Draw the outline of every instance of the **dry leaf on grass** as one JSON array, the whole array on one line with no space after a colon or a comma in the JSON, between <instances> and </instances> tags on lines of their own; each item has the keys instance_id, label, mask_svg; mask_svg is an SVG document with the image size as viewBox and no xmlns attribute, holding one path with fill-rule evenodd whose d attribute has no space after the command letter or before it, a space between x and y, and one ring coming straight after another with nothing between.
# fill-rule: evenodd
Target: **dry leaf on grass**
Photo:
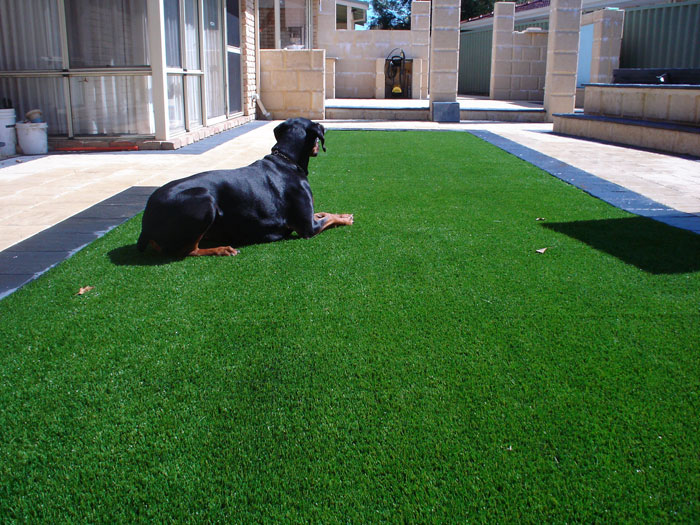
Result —
<instances>
[{"instance_id":1,"label":"dry leaf on grass","mask_svg":"<svg viewBox=\"0 0 700 525\"><path fill-rule=\"evenodd\" d=\"M547 250L549 248L544 247L546 248L537 249L536 252L542 254L544 254Z\"/></svg>"},{"instance_id":2,"label":"dry leaf on grass","mask_svg":"<svg viewBox=\"0 0 700 525\"><path fill-rule=\"evenodd\" d=\"M92 286L87 286L85 287L81 287L77 293L74 295L83 295L88 292L94 289L94 287Z\"/></svg>"}]
</instances>

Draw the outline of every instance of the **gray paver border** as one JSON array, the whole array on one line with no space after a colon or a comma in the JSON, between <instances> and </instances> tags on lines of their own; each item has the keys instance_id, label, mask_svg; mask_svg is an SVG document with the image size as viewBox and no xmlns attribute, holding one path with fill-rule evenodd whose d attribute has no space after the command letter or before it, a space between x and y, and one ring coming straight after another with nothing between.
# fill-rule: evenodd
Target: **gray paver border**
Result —
<instances>
[{"instance_id":1,"label":"gray paver border","mask_svg":"<svg viewBox=\"0 0 700 525\"><path fill-rule=\"evenodd\" d=\"M0 300L41 275L64 260L69 258L92 242L136 215L144 209L147 199L156 187L134 186L115 195L47 229L0 252Z\"/></svg>"},{"instance_id":2,"label":"gray paver border","mask_svg":"<svg viewBox=\"0 0 700 525\"><path fill-rule=\"evenodd\" d=\"M510 140L490 131L474 130L467 130L473 135L547 172L565 182L577 187L587 193L616 207L637 215L653 219L671 226L687 230L700 235L700 216L679 211L614 183L598 177L592 174Z\"/></svg>"}]
</instances>

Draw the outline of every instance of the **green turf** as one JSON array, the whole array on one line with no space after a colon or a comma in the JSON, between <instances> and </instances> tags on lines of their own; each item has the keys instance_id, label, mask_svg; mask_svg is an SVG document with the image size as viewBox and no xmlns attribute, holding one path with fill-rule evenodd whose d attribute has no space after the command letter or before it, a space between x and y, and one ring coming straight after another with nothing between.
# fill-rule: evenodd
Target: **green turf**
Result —
<instances>
[{"instance_id":1,"label":"green turf","mask_svg":"<svg viewBox=\"0 0 700 525\"><path fill-rule=\"evenodd\" d=\"M235 258L193 258L171 262L135 251L139 217L117 229L0 304L0 520L27 522L357 522L692 522L700 519L700 237L611 207L466 133L336 132L328 132L328 153L312 161L311 181L318 211L354 212L355 225L325 232L317 238L246 247ZM95 288L81 297L73 294L87 284Z\"/></svg>"}]
</instances>

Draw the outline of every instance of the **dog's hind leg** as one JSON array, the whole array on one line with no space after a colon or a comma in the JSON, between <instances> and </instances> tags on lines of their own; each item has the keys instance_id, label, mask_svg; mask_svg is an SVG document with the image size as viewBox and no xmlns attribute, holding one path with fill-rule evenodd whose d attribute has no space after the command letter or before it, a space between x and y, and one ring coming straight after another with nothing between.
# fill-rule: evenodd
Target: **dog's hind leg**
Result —
<instances>
[{"instance_id":1,"label":"dog's hind leg","mask_svg":"<svg viewBox=\"0 0 700 525\"><path fill-rule=\"evenodd\" d=\"M239 251L230 246L222 246L207 248L199 248L200 243L214 223L217 216L220 212L213 197L208 193L192 195L194 191L190 190L190 195L183 210L186 216L185 224L188 226L184 228L188 235L184 238L191 239L194 237L194 242L188 242L184 247L182 254L188 256L230 256L237 255Z\"/></svg>"},{"instance_id":2,"label":"dog's hind leg","mask_svg":"<svg viewBox=\"0 0 700 525\"><path fill-rule=\"evenodd\" d=\"M222 246L211 248L199 248L199 243L204 235L204 233L194 244L186 255L189 256L232 256L237 255L239 251L230 246Z\"/></svg>"},{"instance_id":3,"label":"dog's hind leg","mask_svg":"<svg viewBox=\"0 0 700 525\"><path fill-rule=\"evenodd\" d=\"M149 244L157 250L176 257L207 255L235 255L239 252L229 246L225 246L214 248L200 248L199 244L213 225L219 213L214 197L204 188L191 188L176 194L169 194L167 198L153 199L144 213L142 233L136 246L144 249Z\"/></svg>"}]
</instances>

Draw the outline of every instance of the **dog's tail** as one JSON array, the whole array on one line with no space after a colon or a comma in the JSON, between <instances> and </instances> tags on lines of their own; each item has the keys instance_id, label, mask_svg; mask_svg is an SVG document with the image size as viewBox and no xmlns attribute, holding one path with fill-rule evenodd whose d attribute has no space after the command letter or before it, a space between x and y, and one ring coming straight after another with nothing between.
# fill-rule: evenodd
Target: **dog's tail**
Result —
<instances>
[{"instance_id":1,"label":"dog's tail","mask_svg":"<svg viewBox=\"0 0 700 525\"><path fill-rule=\"evenodd\" d=\"M143 231L142 231L138 239L137 244L137 248L140 252L144 252L150 241L150 240Z\"/></svg>"}]
</instances>

